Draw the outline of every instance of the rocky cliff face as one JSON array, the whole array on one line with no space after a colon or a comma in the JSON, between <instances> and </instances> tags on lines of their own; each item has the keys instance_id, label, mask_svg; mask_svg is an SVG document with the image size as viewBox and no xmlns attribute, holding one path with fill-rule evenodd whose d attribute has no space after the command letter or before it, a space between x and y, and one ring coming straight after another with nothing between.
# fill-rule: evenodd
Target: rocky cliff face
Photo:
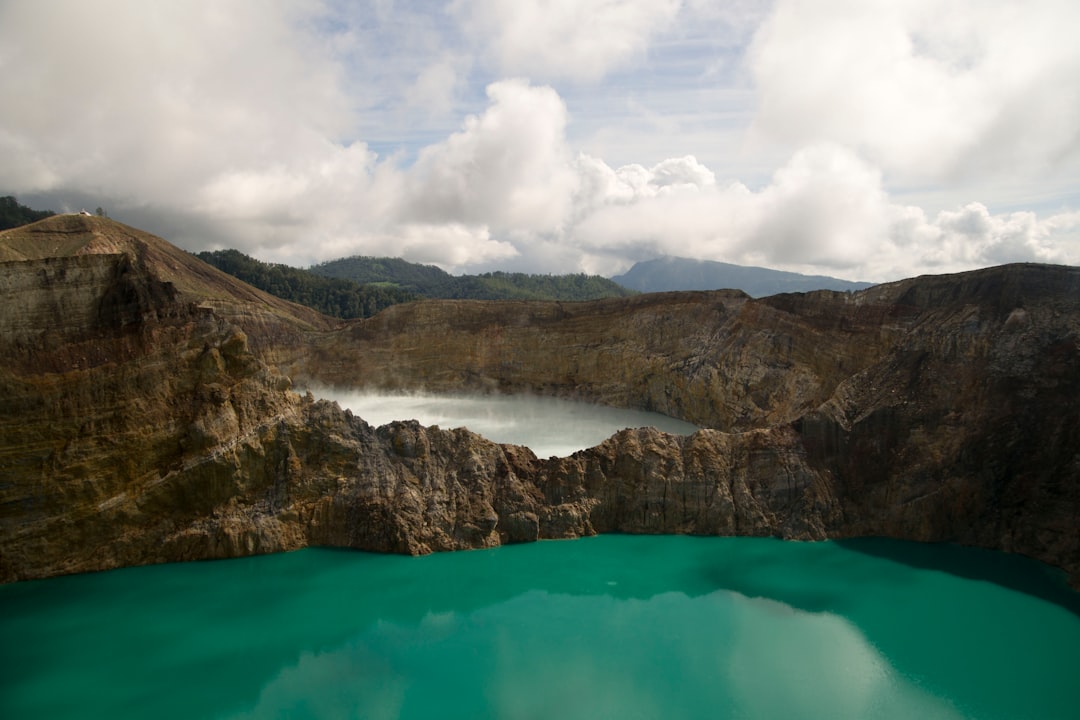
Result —
<instances>
[{"instance_id":1,"label":"rocky cliff face","mask_svg":"<svg viewBox=\"0 0 1080 720\"><path fill-rule=\"evenodd\" d=\"M320 544L392 552L419 553L609 532L771 535L807 539L874 534L928 541L954 541L1027 554L1064 568L1080 581L1080 419L1077 407L1080 269L1024 265L910 280L850 294L827 292L752 300L737 292L663 294L591 303L425 302L395 307L369 320L337 325L308 311L261 295L159 240L105 219L64 216L0 235L0 393L0 581L153 562L238 556ZM376 428L331 404L291 392L290 378L305 384L556 394L664 412L709 428L685 439L647 429L623 432L570 458L537 459L527 448L495 444L464 430L441 430L404 422Z\"/></svg>"}]
</instances>

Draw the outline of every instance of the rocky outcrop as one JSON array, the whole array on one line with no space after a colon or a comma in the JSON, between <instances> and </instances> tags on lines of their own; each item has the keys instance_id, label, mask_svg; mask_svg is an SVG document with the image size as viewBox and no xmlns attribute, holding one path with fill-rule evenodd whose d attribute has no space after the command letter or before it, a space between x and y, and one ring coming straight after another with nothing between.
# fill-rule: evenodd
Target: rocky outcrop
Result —
<instances>
[{"instance_id":1,"label":"rocky outcrop","mask_svg":"<svg viewBox=\"0 0 1080 720\"><path fill-rule=\"evenodd\" d=\"M854 293L823 292L752 300L738 292L674 293L586 303L422 302L392 308L369 320L341 324L258 293L153 237L105 219L63 216L0 235L0 358L0 580L7 581L153 562L226 557L327 545L391 552L422 553L609 532L765 535L803 539L873 535L964 543L1026 554L1064 568L1080 581L1080 412L1077 408L1080 269L1023 265L909 280ZM332 404L292 392L292 383L554 394L665 412L708 428L684 439L649 429L626 431L569 458L538 459L528 448L494 444L472 433L401 422L376 428Z\"/></svg>"},{"instance_id":2,"label":"rocky outcrop","mask_svg":"<svg viewBox=\"0 0 1080 720\"><path fill-rule=\"evenodd\" d=\"M878 534L917 540L951 541L1027 554L1069 569L1075 584L1080 561L1080 415L1074 401L1080 391L1078 358L1080 269L1059 267L1011 266L953 276L919 279L868 291L871 298L908 309L913 321L882 358L842 383L827 402L793 423L806 445L808 461L834 479L837 494L844 500L846 521L839 531L853 535Z\"/></svg>"}]
</instances>

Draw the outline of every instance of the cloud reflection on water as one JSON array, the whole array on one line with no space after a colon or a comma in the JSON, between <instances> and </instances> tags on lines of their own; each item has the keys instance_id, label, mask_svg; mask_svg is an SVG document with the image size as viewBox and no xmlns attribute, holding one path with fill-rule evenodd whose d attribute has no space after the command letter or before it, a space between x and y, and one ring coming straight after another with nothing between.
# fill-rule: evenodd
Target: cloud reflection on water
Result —
<instances>
[{"instance_id":1,"label":"cloud reflection on water","mask_svg":"<svg viewBox=\"0 0 1080 720\"><path fill-rule=\"evenodd\" d=\"M644 599L531 591L471 612L430 613L414 625L382 621L336 650L303 654L295 665L285 668L264 687L254 709L233 718L278 716L295 707L296 697L319 698L310 708L332 713L345 709L364 717L420 717L443 697L445 717L559 718L702 716L837 718L962 718L949 701L935 697L898 673L855 625L832 613L809 613L778 602L721 590L697 598L671 591Z\"/></svg>"}]
</instances>

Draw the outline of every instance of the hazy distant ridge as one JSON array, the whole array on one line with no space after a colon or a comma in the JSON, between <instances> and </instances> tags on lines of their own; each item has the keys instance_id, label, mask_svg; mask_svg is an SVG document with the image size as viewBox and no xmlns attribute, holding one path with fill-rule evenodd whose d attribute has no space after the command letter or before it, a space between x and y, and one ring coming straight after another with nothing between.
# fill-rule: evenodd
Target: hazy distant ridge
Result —
<instances>
[{"instance_id":1,"label":"hazy distant ridge","mask_svg":"<svg viewBox=\"0 0 1080 720\"><path fill-rule=\"evenodd\" d=\"M721 262L667 256L652 260L638 262L628 272L610 279L624 287L642 292L655 292L693 290L740 289L753 297L763 297L788 292L803 292L825 289L841 291L859 290L870 287L872 283L849 281L826 276L807 275L752 266L743 266Z\"/></svg>"},{"instance_id":2,"label":"hazy distant ridge","mask_svg":"<svg viewBox=\"0 0 1080 720\"><path fill-rule=\"evenodd\" d=\"M398 258L355 256L321 263L309 269L319 275L369 284L376 283L397 287L424 297L433 299L534 300L584 301L635 294L613 281L597 275L576 274L548 275L502 272L493 272L474 275L454 276L434 266L411 263Z\"/></svg>"}]
</instances>

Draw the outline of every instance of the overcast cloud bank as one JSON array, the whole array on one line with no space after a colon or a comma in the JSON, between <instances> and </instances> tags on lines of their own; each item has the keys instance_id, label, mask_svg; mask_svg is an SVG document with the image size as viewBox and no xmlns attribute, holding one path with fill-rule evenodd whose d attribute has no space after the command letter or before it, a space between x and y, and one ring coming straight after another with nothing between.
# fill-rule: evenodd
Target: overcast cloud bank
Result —
<instances>
[{"instance_id":1,"label":"overcast cloud bank","mask_svg":"<svg viewBox=\"0 0 1080 720\"><path fill-rule=\"evenodd\" d=\"M469 272L491 269L616 274L638 260L668 254L876 281L1016 261L1080 263L1080 46L1069 36L1080 23L1080 5L1062 0L1026 2L945 0L740 2L723 5L689 0L569 2L457 0L435 9L428 3L388 2L365 4L310 0L145 2L9 1L0 3L0 92L9 100L0 109L0 192L58 211L102 205L115 217L155 232L193 251L233 246L262 259L300 265L353 254L390 255Z\"/></svg>"}]
</instances>

